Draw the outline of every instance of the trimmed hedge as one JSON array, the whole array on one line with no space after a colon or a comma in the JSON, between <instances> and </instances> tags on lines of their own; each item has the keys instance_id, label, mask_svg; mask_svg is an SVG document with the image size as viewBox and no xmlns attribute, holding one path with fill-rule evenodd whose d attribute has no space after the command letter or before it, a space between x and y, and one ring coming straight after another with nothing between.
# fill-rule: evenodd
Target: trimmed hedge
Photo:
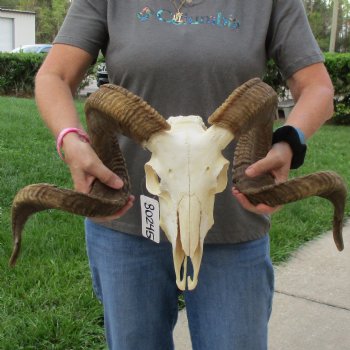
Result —
<instances>
[{"instance_id":1,"label":"trimmed hedge","mask_svg":"<svg viewBox=\"0 0 350 350\"><path fill-rule=\"evenodd\" d=\"M29 53L0 53L0 95L11 95L25 97L30 97L34 95L35 76L44 60L46 56L45 54ZM87 73L85 78L78 88L81 89L89 84L90 76L94 71L94 67L92 66Z\"/></svg>"},{"instance_id":2,"label":"trimmed hedge","mask_svg":"<svg viewBox=\"0 0 350 350\"><path fill-rule=\"evenodd\" d=\"M5 95L28 96L33 95L34 89L34 79L36 74L44 59L45 55L40 54L20 53L0 53L0 93Z\"/></svg>"},{"instance_id":3,"label":"trimmed hedge","mask_svg":"<svg viewBox=\"0 0 350 350\"><path fill-rule=\"evenodd\" d=\"M335 112L333 117L331 121L333 124L342 125L350 125L350 105L347 105L343 103L339 103L339 102L335 104Z\"/></svg>"},{"instance_id":4,"label":"trimmed hedge","mask_svg":"<svg viewBox=\"0 0 350 350\"><path fill-rule=\"evenodd\" d=\"M325 56L325 64L333 83L335 89L336 95L350 96L350 53L346 53L342 54L334 53L336 54L326 53ZM349 100L350 103L350 97Z\"/></svg>"},{"instance_id":5,"label":"trimmed hedge","mask_svg":"<svg viewBox=\"0 0 350 350\"><path fill-rule=\"evenodd\" d=\"M325 55L326 60L325 64L332 80L335 90L335 98L334 102L335 108L335 112L332 119L331 118L331 123L335 124L344 125L350 125L350 53L340 54L331 54L329 53Z\"/></svg>"}]
</instances>

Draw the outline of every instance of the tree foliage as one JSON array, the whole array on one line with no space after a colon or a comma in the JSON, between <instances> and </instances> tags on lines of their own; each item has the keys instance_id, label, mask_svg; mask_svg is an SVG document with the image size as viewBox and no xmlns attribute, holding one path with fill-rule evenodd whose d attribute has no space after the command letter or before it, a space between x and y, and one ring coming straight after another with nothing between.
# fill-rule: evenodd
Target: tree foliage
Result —
<instances>
[{"instance_id":1,"label":"tree foliage","mask_svg":"<svg viewBox=\"0 0 350 350\"><path fill-rule=\"evenodd\" d=\"M0 8L12 9L16 9L19 3L19 0L0 0Z\"/></svg>"},{"instance_id":2,"label":"tree foliage","mask_svg":"<svg viewBox=\"0 0 350 350\"><path fill-rule=\"evenodd\" d=\"M337 45L338 43L337 51L346 52L350 52L350 1L348 0L342 0L341 5L339 11L339 16L340 20L338 20L338 30L339 34L338 39Z\"/></svg>"},{"instance_id":3,"label":"tree foliage","mask_svg":"<svg viewBox=\"0 0 350 350\"><path fill-rule=\"evenodd\" d=\"M305 8L308 15L309 22L311 27L314 34L317 39L318 43L323 51L328 51L329 47L330 33L331 29L332 13L332 8L329 3L319 0L304 0Z\"/></svg>"},{"instance_id":4,"label":"tree foliage","mask_svg":"<svg viewBox=\"0 0 350 350\"><path fill-rule=\"evenodd\" d=\"M320 46L323 51L329 51L329 46L332 21L333 5L333 0L303 0L310 24L314 34ZM337 27L336 52L349 52L350 48L350 0L339 0L338 24Z\"/></svg>"},{"instance_id":5,"label":"tree foliage","mask_svg":"<svg viewBox=\"0 0 350 350\"><path fill-rule=\"evenodd\" d=\"M68 9L70 5L70 0L19 0L18 8L23 10L27 10L29 9L36 12L37 16L36 31L36 42L52 42L56 35L63 21Z\"/></svg>"}]
</instances>

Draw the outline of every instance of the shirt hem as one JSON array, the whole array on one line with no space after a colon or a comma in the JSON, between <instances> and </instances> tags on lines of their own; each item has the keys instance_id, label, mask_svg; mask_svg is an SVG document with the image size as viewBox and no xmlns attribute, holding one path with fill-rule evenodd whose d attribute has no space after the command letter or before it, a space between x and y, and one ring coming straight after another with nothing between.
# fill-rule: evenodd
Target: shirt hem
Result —
<instances>
[{"instance_id":1,"label":"shirt hem","mask_svg":"<svg viewBox=\"0 0 350 350\"><path fill-rule=\"evenodd\" d=\"M77 39L72 37L66 36L57 36L53 42L53 44L64 44L76 47L81 49L87 52L93 56L93 57L97 57L99 52L100 48L96 48L93 44L87 41L83 41L81 38Z\"/></svg>"},{"instance_id":2,"label":"shirt hem","mask_svg":"<svg viewBox=\"0 0 350 350\"><path fill-rule=\"evenodd\" d=\"M318 53L300 59L294 62L281 72L284 79L288 79L289 78L295 73L299 70L306 67L316 63L320 63L325 61L324 56Z\"/></svg>"}]
</instances>

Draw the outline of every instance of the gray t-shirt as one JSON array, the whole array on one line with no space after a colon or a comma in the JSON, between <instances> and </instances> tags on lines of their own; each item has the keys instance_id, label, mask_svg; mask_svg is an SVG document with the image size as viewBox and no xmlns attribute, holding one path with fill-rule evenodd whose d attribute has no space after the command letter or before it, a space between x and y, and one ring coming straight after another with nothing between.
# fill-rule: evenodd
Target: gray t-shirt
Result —
<instances>
[{"instance_id":1,"label":"gray t-shirt","mask_svg":"<svg viewBox=\"0 0 350 350\"><path fill-rule=\"evenodd\" d=\"M165 117L180 115L199 115L206 120L234 89L251 78L263 76L267 60L273 57L285 79L307 65L323 61L323 57L310 29L301 0L197 0L187 1L181 10L184 15L180 24L171 19L176 11L172 0L74 0L55 42L76 46L96 57L101 49L105 56L110 80L140 96ZM269 218L251 213L243 209L232 196L230 182L226 190L216 196L214 217L215 223L206 238L205 243L234 243L260 238L269 231ZM145 187L144 164L150 159L150 154L130 140L121 136L120 141L131 179L132 193L137 197L133 208L119 220L104 224L122 232L141 235L141 215L139 198L141 194L149 195ZM225 157L231 161L234 147L233 142L224 152Z\"/></svg>"}]
</instances>

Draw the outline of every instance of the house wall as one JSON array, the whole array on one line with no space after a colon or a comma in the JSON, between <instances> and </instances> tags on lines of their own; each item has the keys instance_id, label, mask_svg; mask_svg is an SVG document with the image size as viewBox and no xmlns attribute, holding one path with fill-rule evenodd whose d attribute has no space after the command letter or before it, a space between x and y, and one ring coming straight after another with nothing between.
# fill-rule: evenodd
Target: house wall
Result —
<instances>
[{"instance_id":1,"label":"house wall","mask_svg":"<svg viewBox=\"0 0 350 350\"><path fill-rule=\"evenodd\" d=\"M26 12L11 10L0 9L0 51L10 51L15 48L24 45L35 44L35 13L31 12ZM10 33L11 22L12 20L12 33Z\"/></svg>"}]
</instances>

